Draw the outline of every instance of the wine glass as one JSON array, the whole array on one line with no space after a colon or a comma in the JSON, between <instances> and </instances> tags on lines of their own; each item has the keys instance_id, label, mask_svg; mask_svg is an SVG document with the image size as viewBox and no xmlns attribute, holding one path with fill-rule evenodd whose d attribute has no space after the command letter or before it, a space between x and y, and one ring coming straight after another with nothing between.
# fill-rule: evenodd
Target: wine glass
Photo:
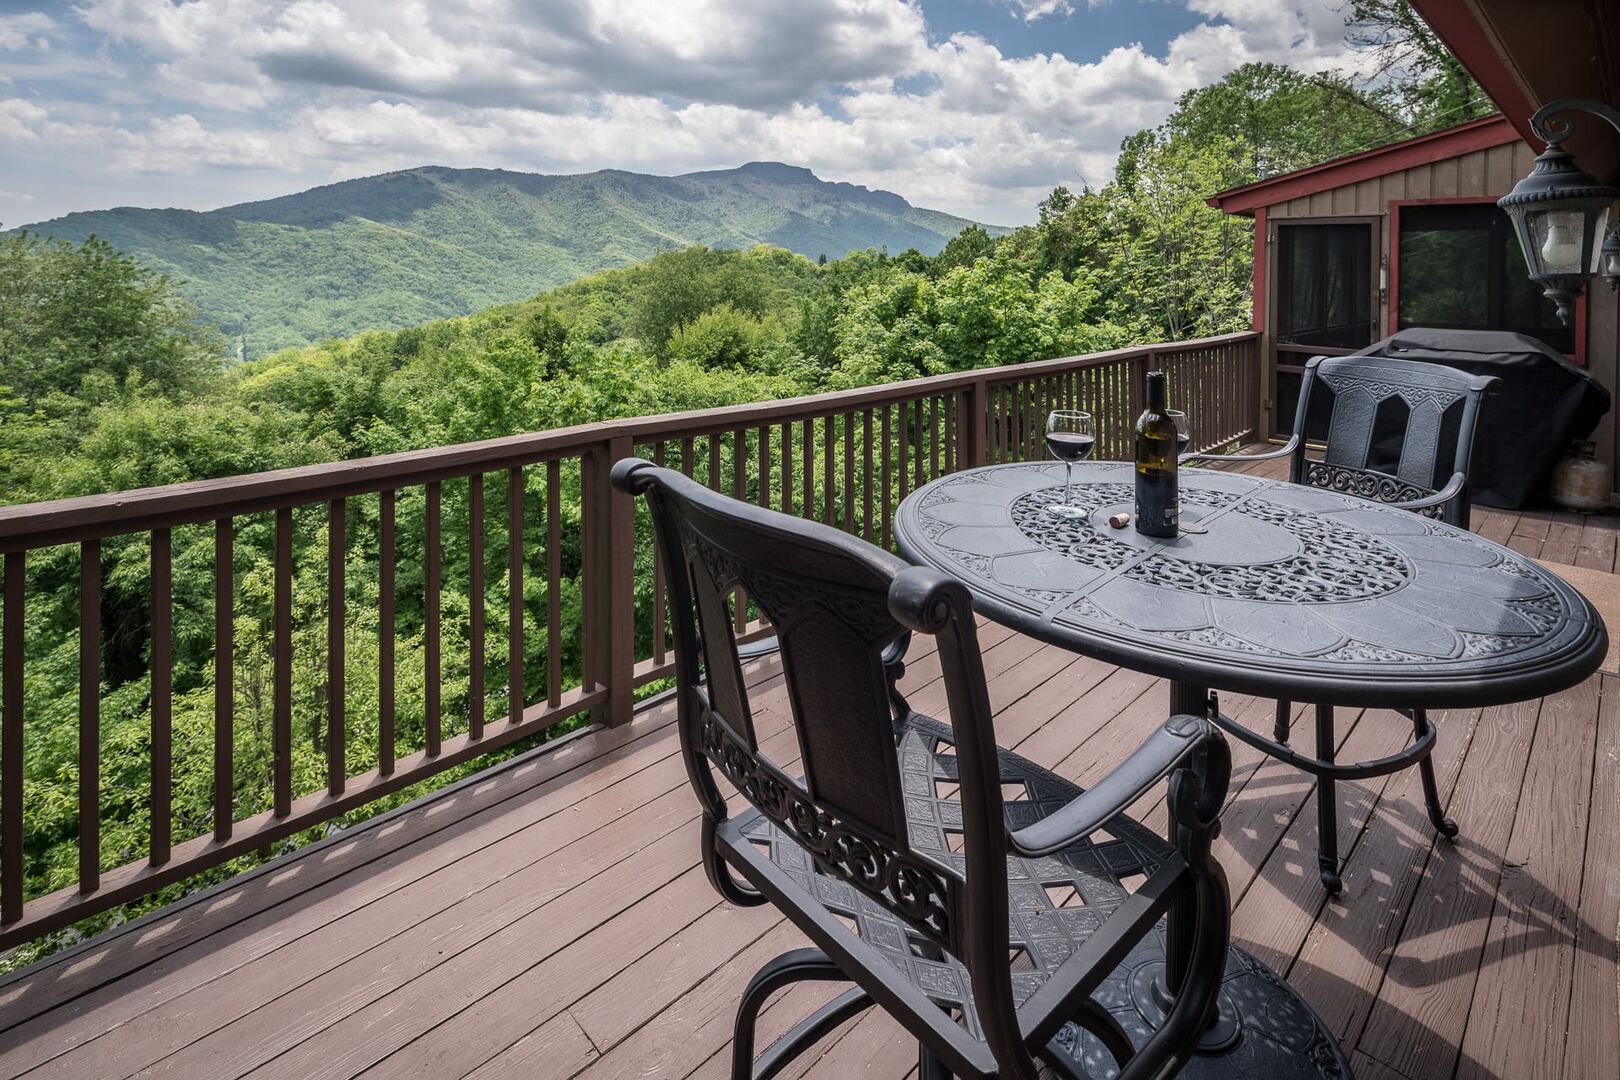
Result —
<instances>
[{"instance_id":1,"label":"wine glass","mask_svg":"<svg viewBox=\"0 0 1620 1080\"><path fill-rule=\"evenodd\" d=\"M1059 517L1074 518L1084 516L1085 511L1070 504L1072 485L1072 467L1075 462L1088 458L1094 450L1095 440L1092 415L1086 412L1074 410L1055 410L1049 413L1046 436L1047 448L1053 457L1065 463L1065 489L1061 503L1048 506L1049 512Z\"/></svg>"},{"instance_id":2,"label":"wine glass","mask_svg":"<svg viewBox=\"0 0 1620 1080\"><path fill-rule=\"evenodd\" d=\"M1178 458L1187 451L1190 443L1190 428L1188 418L1184 411L1172 409L1165 412L1173 422L1176 434L1177 450Z\"/></svg>"}]
</instances>

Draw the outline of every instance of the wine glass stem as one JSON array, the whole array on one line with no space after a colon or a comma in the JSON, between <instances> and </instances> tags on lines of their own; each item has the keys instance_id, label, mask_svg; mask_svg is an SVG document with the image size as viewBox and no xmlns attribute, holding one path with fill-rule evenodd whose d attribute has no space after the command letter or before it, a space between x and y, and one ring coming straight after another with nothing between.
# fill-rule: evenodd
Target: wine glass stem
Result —
<instances>
[{"instance_id":1,"label":"wine glass stem","mask_svg":"<svg viewBox=\"0 0 1620 1080\"><path fill-rule=\"evenodd\" d=\"M1065 464L1066 477L1065 482L1065 492L1063 502L1063 506L1069 506L1071 502L1072 474L1072 462L1066 461Z\"/></svg>"}]
</instances>

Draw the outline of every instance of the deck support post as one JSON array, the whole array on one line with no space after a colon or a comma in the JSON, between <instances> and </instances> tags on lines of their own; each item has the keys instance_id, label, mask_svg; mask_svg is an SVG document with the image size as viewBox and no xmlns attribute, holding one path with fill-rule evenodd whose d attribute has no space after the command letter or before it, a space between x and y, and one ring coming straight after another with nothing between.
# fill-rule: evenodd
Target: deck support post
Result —
<instances>
[{"instance_id":1,"label":"deck support post","mask_svg":"<svg viewBox=\"0 0 1620 1080\"><path fill-rule=\"evenodd\" d=\"M594 604L593 637L590 650L595 681L606 693L606 702L593 710L595 721L611 726L628 722L632 714L634 685L634 579L635 565L634 504L630 498L613 490L608 476L614 461L633 455L633 440L627 436L617 436L609 440L587 457L589 493L586 509L591 574L585 585L589 603Z\"/></svg>"},{"instance_id":2,"label":"deck support post","mask_svg":"<svg viewBox=\"0 0 1620 1080\"><path fill-rule=\"evenodd\" d=\"M958 398L961 411L957 426L958 437L961 441L962 453L958 468L974 468L986 464L986 431L988 412L988 381L984 378L979 378L968 384Z\"/></svg>"}]
</instances>

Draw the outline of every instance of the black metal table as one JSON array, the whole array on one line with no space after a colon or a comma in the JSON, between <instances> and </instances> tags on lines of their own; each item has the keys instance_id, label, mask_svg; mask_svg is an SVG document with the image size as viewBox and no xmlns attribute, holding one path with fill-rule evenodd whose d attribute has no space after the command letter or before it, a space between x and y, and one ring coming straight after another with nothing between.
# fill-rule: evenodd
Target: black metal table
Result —
<instances>
[{"instance_id":1,"label":"black metal table","mask_svg":"<svg viewBox=\"0 0 1620 1080\"><path fill-rule=\"evenodd\" d=\"M1596 671L1608 647L1603 621L1578 592L1530 559L1455 527L1353 496L1235 473L1183 469L1180 522L1194 530L1174 539L1154 539L1108 525L1108 517L1133 508L1133 472L1129 463L1091 462L1075 465L1072 501L1087 513L1064 518L1049 511L1065 494L1062 464L1034 462L971 469L936 480L909 495L897 511L894 536L906 557L962 580L982 614L1051 644L1171 680L1171 713L1215 714L1212 689L1335 705L1446 709L1502 704L1564 690ZM1258 961L1233 948L1220 1023L1187 1075L1321 1076L1349 1070L1303 1000ZM1163 960L1145 954L1127 959L1119 993L1104 1003L1143 1036L1153 1015L1152 974Z\"/></svg>"},{"instance_id":2,"label":"black metal table","mask_svg":"<svg viewBox=\"0 0 1620 1080\"><path fill-rule=\"evenodd\" d=\"M1063 496L1062 465L1033 463L984 467L947 476L918 489L899 507L894 530L900 550L914 562L936 567L968 585L982 614L1046 642L1170 679L1178 686L1176 710L1202 713L1208 688L1328 704L1400 708L1464 708L1519 701L1565 689L1592 674L1606 653L1607 639L1601 619L1577 591L1532 560L1461 529L1349 495L1236 473L1183 469L1181 521L1209 531L1160 541L1107 525L1108 516L1133 506L1131 465L1092 461L1075 467L1074 502L1089 510L1084 518L1061 519L1046 509Z\"/></svg>"}]
</instances>

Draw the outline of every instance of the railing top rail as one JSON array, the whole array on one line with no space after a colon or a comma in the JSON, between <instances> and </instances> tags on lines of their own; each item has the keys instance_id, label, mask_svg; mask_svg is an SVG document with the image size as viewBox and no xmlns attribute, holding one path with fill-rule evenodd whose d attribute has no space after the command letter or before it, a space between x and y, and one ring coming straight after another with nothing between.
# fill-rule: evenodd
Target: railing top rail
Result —
<instances>
[{"instance_id":1,"label":"railing top rail","mask_svg":"<svg viewBox=\"0 0 1620 1080\"><path fill-rule=\"evenodd\" d=\"M982 368L862 388L738 405L605 421L480 441L278 470L0 508L0 551L11 551L174 526L393 489L572 456L624 437L634 442L689 437L796 420L941 394L980 383L1015 381L1084 366L1253 341L1260 335L1248 331L1191 340L1154 344L994 368Z\"/></svg>"}]
</instances>

